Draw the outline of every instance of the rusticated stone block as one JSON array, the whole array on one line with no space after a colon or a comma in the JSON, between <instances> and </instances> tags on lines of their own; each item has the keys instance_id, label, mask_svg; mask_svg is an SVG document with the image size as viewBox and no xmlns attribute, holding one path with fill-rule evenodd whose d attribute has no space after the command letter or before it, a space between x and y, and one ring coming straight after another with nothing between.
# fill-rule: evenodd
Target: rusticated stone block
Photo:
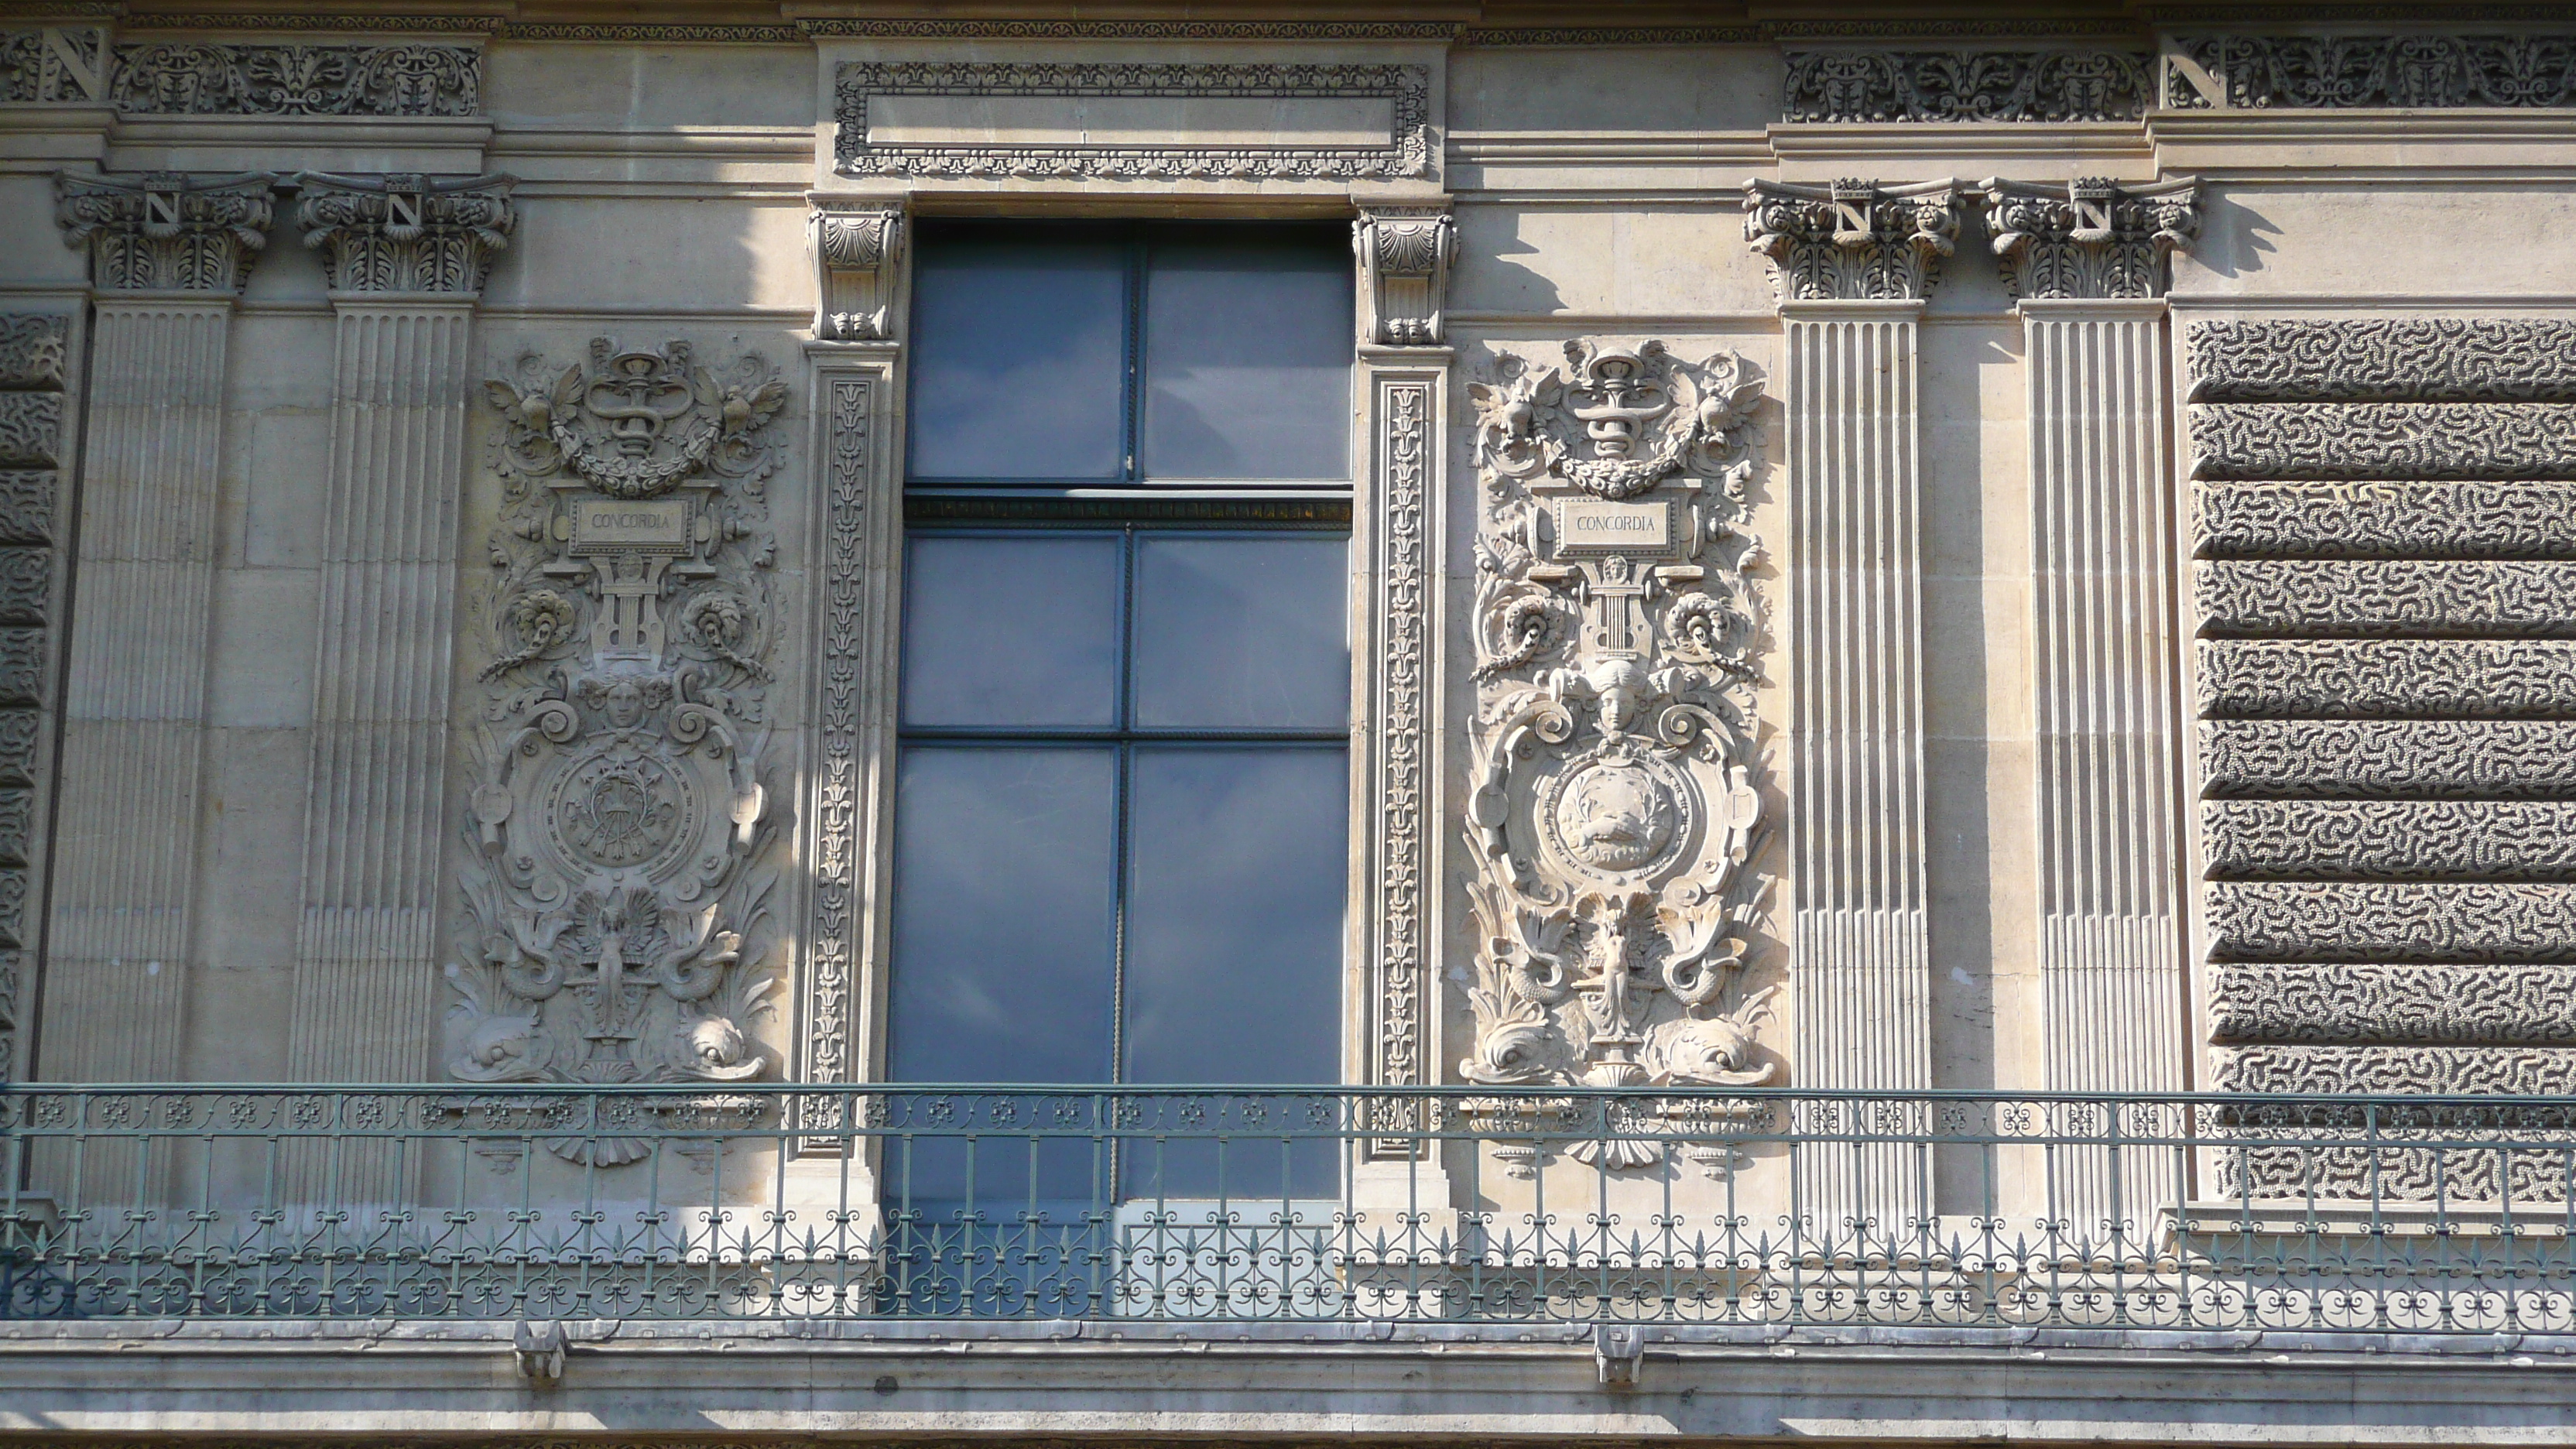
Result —
<instances>
[{"instance_id":1,"label":"rusticated stone block","mask_svg":"<svg viewBox=\"0 0 2576 1449\"><path fill-rule=\"evenodd\" d=\"M2189 407L2195 477L2218 479L2576 479L2576 403L2230 403Z\"/></svg>"},{"instance_id":2,"label":"rusticated stone block","mask_svg":"<svg viewBox=\"0 0 2576 1449\"><path fill-rule=\"evenodd\" d=\"M2576 799L2576 722L2543 720L2211 720L2199 725L2205 797L2372 798Z\"/></svg>"},{"instance_id":3,"label":"rusticated stone block","mask_svg":"<svg viewBox=\"0 0 2576 1449\"><path fill-rule=\"evenodd\" d=\"M0 547L0 624L45 624L51 608L52 550L44 547Z\"/></svg>"},{"instance_id":4,"label":"rusticated stone block","mask_svg":"<svg viewBox=\"0 0 2576 1449\"><path fill-rule=\"evenodd\" d=\"M2196 323L2186 330L2192 401L2576 401L2576 321L2551 319L2367 318L2363 319L2227 319Z\"/></svg>"},{"instance_id":5,"label":"rusticated stone block","mask_svg":"<svg viewBox=\"0 0 2576 1449\"><path fill-rule=\"evenodd\" d=\"M2210 1027L2213 1039L2223 1042L2544 1045L2576 1045L2576 964L2233 963L2215 968L2212 984Z\"/></svg>"},{"instance_id":6,"label":"rusticated stone block","mask_svg":"<svg viewBox=\"0 0 2576 1449\"><path fill-rule=\"evenodd\" d=\"M58 390L64 388L69 319L62 315L0 314L0 388Z\"/></svg>"},{"instance_id":7,"label":"rusticated stone block","mask_svg":"<svg viewBox=\"0 0 2576 1449\"><path fill-rule=\"evenodd\" d=\"M53 542L57 473L49 469L11 470L0 470L0 542L41 544Z\"/></svg>"},{"instance_id":8,"label":"rusticated stone block","mask_svg":"<svg viewBox=\"0 0 2576 1449\"><path fill-rule=\"evenodd\" d=\"M0 464L27 466L53 466L61 463L60 436L62 396L54 392L0 392Z\"/></svg>"},{"instance_id":9,"label":"rusticated stone block","mask_svg":"<svg viewBox=\"0 0 2576 1449\"><path fill-rule=\"evenodd\" d=\"M2213 882L2205 888L2213 961L2334 962L2576 962L2576 885L2527 883Z\"/></svg>"},{"instance_id":10,"label":"rusticated stone block","mask_svg":"<svg viewBox=\"0 0 2576 1449\"><path fill-rule=\"evenodd\" d=\"M2197 707L2204 717L2377 718L2430 717L2507 718L2576 718L2576 640L2377 639L2200 640Z\"/></svg>"},{"instance_id":11,"label":"rusticated stone block","mask_svg":"<svg viewBox=\"0 0 2576 1449\"><path fill-rule=\"evenodd\" d=\"M2267 880L2441 880L2576 881L2576 803L2518 801L2212 800L2201 805L2208 874L2214 879Z\"/></svg>"},{"instance_id":12,"label":"rusticated stone block","mask_svg":"<svg viewBox=\"0 0 2576 1449\"><path fill-rule=\"evenodd\" d=\"M2361 637L2409 635L2576 637L2576 563L2523 561L2310 560L2206 560L2193 566L2194 593L2204 635L2286 634Z\"/></svg>"},{"instance_id":13,"label":"rusticated stone block","mask_svg":"<svg viewBox=\"0 0 2576 1449\"><path fill-rule=\"evenodd\" d=\"M2576 486L2554 481L2439 480L2429 481L2239 481L2206 482L2193 490L2198 555L2205 558L2414 559L2485 558L2576 559Z\"/></svg>"},{"instance_id":14,"label":"rusticated stone block","mask_svg":"<svg viewBox=\"0 0 2576 1449\"><path fill-rule=\"evenodd\" d=\"M41 707L46 700L47 631L41 628L0 628L0 707Z\"/></svg>"}]
</instances>

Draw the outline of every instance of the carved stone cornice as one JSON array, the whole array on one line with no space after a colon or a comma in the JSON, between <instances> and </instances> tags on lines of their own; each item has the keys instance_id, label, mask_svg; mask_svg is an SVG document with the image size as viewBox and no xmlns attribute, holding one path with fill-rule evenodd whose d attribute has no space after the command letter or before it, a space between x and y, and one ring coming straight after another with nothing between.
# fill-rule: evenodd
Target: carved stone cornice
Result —
<instances>
[{"instance_id":1,"label":"carved stone cornice","mask_svg":"<svg viewBox=\"0 0 2576 1449\"><path fill-rule=\"evenodd\" d=\"M274 174L258 172L210 178L162 171L135 177L58 175L56 214L66 245L91 249L93 285L101 290L167 290L238 294L273 219Z\"/></svg>"},{"instance_id":2,"label":"carved stone cornice","mask_svg":"<svg viewBox=\"0 0 2576 1449\"><path fill-rule=\"evenodd\" d=\"M1444 303L1449 269L1456 252L1455 224L1447 206L1364 206L1353 230L1362 299L1366 308L1365 341L1384 346L1434 346L1445 342Z\"/></svg>"},{"instance_id":3,"label":"carved stone cornice","mask_svg":"<svg viewBox=\"0 0 2576 1449\"><path fill-rule=\"evenodd\" d=\"M516 221L509 197L517 178L499 174L468 178L431 178L416 174L361 176L303 173L296 219L305 245L321 252L330 286L336 291L471 294L479 293L496 254L505 248Z\"/></svg>"},{"instance_id":4,"label":"carved stone cornice","mask_svg":"<svg viewBox=\"0 0 2576 1449\"><path fill-rule=\"evenodd\" d=\"M2199 226L2197 179L2185 178L2149 187L2129 187L2101 178L2079 178L2061 185L2041 185L1989 179L1980 184L1979 197L2007 288L2018 298L2150 298L2162 295L2167 283L2166 256L2189 245Z\"/></svg>"},{"instance_id":5,"label":"carved stone cornice","mask_svg":"<svg viewBox=\"0 0 2576 1449\"><path fill-rule=\"evenodd\" d=\"M480 54L472 46L421 42L346 45L175 41L117 45L110 95L119 113L131 115L342 115L388 117L465 117L479 113Z\"/></svg>"},{"instance_id":6,"label":"carved stone cornice","mask_svg":"<svg viewBox=\"0 0 2576 1449\"><path fill-rule=\"evenodd\" d=\"M0 104L97 104L107 99L108 49L103 26L65 24L0 31Z\"/></svg>"},{"instance_id":7,"label":"carved stone cornice","mask_svg":"<svg viewBox=\"0 0 2576 1449\"><path fill-rule=\"evenodd\" d=\"M2125 122L2143 116L2155 99L2154 55L2148 52L2106 49L1972 49L1908 50L1839 49L1787 51L1784 56L1784 120L1795 123L1885 122Z\"/></svg>"},{"instance_id":8,"label":"carved stone cornice","mask_svg":"<svg viewBox=\"0 0 2576 1449\"><path fill-rule=\"evenodd\" d=\"M819 204L808 220L817 269L818 299L814 328L817 339L847 341L883 340L892 337L892 308L903 244L904 210L898 204L839 210Z\"/></svg>"},{"instance_id":9,"label":"carved stone cornice","mask_svg":"<svg viewBox=\"0 0 2576 1449\"><path fill-rule=\"evenodd\" d=\"M2562 31L2552 34L2209 35L2177 37L2164 55L2164 105L2177 109L2308 109L2489 107L2544 108L2576 106L2576 37Z\"/></svg>"},{"instance_id":10,"label":"carved stone cornice","mask_svg":"<svg viewBox=\"0 0 2576 1449\"><path fill-rule=\"evenodd\" d=\"M1937 280L1939 259L1953 253L1959 224L1958 184L1948 179L1895 187L1848 178L1819 186L1752 180L1745 185L1746 239L1754 251L1771 259L1778 300L1922 300Z\"/></svg>"}]
</instances>

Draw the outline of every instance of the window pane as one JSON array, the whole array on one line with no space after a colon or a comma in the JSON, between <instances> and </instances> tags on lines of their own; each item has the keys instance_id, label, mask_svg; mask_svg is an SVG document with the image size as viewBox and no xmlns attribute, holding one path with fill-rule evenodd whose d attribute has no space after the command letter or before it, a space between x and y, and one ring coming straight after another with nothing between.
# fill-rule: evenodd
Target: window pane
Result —
<instances>
[{"instance_id":1,"label":"window pane","mask_svg":"<svg viewBox=\"0 0 2576 1449\"><path fill-rule=\"evenodd\" d=\"M1115 908L1115 757L1105 748L970 748L911 746L902 754L898 787L889 1037L893 1078L906 1081L1095 1082L1108 1079Z\"/></svg>"},{"instance_id":2,"label":"window pane","mask_svg":"<svg viewBox=\"0 0 2576 1449\"><path fill-rule=\"evenodd\" d=\"M1265 726L1337 729L1347 723L1350 664L1345 628L1347 541L1338 538L1297 536L1258 539L1148 536L1138 542L1136 621L1136 724L1148 727L1220 727Z\"/></svg>"},{"instance_id":3,"label":"window pane","mask_svg":"<svg viewBox=\"0 0 2576 1449\"><path fill-rule=\"evenodd\" d=\"M959 239L923 246L915 273L912 316L910 471L912 477L965 480L1108 479L1123 478L1126 248L1116 243L1067 239L1033 243Z\"/></svg>"},{"instance_id":4,"label":"window pane","mask_svg":"<svg viewBox=\"0 0 2576 1449\"><path fill-rule=\"evenodd\" d=\"M1343 479L1348 477L1347 420L1354 326L1347 248L1197 243L1159 245L1150 262L1144 323L1145 401L1142 430L1142 471L1148 479Z\"/></svg>"},{"instance_id":5,"label":"window pane","mask_svg":"<svg viewBox=\"0 0 2576 1449\"><path fill-rule=\"evenodd\" d=\"M1128 923L1128 1057L1131 1080L1144 1083L1312 1084L1336 1080L1346 853L1346 770L1343 751L1328 747L1168 747L1139 747L1133 762L1131 906Z\"/></svg>"},{"instance_id":6,"label":"window pane","mask_svg":"<svg viewBox=\"0 0 2576 1449\"><path fill-rule=\"evenodd\" d=\"M1108 726L1117 720L1120 540L1099 534L1041 538L920 535L908 544L901 709L905 724L924 726Z\"/></svg>"}]
</instances>

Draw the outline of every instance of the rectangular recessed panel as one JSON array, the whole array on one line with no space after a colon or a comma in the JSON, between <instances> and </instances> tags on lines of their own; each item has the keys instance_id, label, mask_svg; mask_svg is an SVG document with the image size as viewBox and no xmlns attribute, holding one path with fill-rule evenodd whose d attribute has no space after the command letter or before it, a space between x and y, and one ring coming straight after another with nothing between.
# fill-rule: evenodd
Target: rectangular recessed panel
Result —
<instances>
[{"instance_id":1,"label":"rectangular recessed panel","mask_svg":"<svg viewBox=\"0 0 2576 1449\"><path fill-rule=\"evenodd\" d=\"M869 146L1034 146L1072 148L1171 146L1276 149L1388 146L1396 123L1393 98L1380 96L1306 96L1240 97L1056 95L885 95L869 99L866 136Z\"/></svg>"}]
</instances>

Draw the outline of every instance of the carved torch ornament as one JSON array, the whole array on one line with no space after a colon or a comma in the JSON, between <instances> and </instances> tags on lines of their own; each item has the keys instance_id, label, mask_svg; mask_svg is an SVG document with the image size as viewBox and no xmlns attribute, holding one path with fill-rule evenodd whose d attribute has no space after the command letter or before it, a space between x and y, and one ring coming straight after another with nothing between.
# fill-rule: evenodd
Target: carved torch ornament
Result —
<instances>
[{"instance_id":1,"label":"carved torch ornament","mask_svg":"<svg viewBox=\"0 0 2576 1449\"><path fill-rule=\"evenodd\" d=\"M778 827L760 772L776 605L763 487L781 448L771 427L787 391L757 355L711 370L682 343L631 352L599 338L586 363L555 369L530 356L485 391L501 418L494 459L507 488L482 615L490 634L482 766L466 830L471 847L463 877L469 959L449 968L461 999L452 1013L448 1073L465 1082L730 1082L764 1075L772 1065L748 1033L775 988L755 947L776 873L760 864ZM643 1148L616 1140L568 1139L556 1149L610 1165Z\"/></svg>"},{"instance_id":2,"label":"carved torch ornament","mask_svg":"<svg viewBox=\"0 0 2576 1449\"><path fill-rule=\"evenodd\" d=\"M1744 926L1753 916L1762 803L1751 697L1762 625L1746 571L1760 560L1759 540L1743 528L1759 378L1733 353L1685 363L1656 341L1574 340L1560 367L1505 353L1487 380L1472 383L1481 494L1477 546L1477 693L1468 824L1477 943L1470 997L1477 1035L1460 1073L1485 1084L1745 1086L1770 1080L1774 1067L1758 1058L1757 1030L1771 989L1747 989ZM1577 1156L1599 1157L1602 1144L1580 1143Z\"/></svg>"}]
</instances>

